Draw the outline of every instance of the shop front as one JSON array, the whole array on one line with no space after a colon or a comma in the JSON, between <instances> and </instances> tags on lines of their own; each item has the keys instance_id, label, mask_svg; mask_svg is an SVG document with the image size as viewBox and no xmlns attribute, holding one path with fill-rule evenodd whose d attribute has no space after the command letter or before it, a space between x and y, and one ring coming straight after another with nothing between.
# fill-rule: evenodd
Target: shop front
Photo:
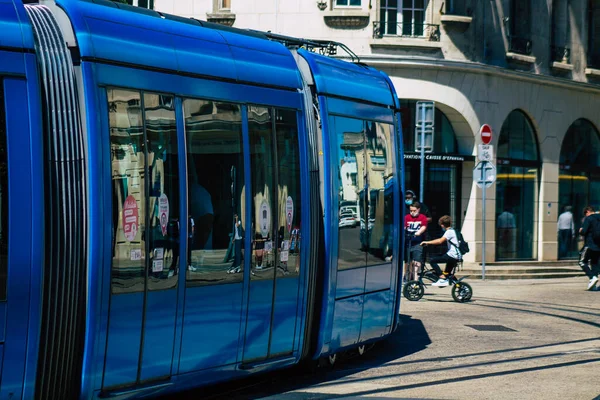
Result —
<instances>
[{"instance_id":1,"label":"shop front","mask_svg":"<svg viewBox=\"0 0 600 400\"><path fill-rule=\"evenodd\" d=\"M424 162L424 191L420 194L421 156L415 145L415 132L416 100L402 101L402 111L404 139L405 184L406 190L412 190L420 200L424 202L431 212L432 220L428 227L428 238L440 237L443 233L437 222L442 215L449 215L457 229L461 228L463 220L461 213L461 205L463 166L468 161L472 169L473 155L460 154L456 135L448 116L436 106L435 113L433 151L425 153Z\"/></svg>"},{"instance_id":2,"label":"shop front","mask_svg":"<svg viewBox=\"0 0 600 400\"><path fill-rule=\"evenodd\" d=\"M583 222L583 207L592 206L595 210L599 210L600 202L600 138L598 132L592 123L585 119L577 119L569 128L562 143L560 157L559 188L559 213L572 213L568 218L572 220L571 232L561 232L561 226L557 226L558 234L558 259L578 258L578 251L582 246L582 238L576 235Z\"/></svg>"}]
</instances>

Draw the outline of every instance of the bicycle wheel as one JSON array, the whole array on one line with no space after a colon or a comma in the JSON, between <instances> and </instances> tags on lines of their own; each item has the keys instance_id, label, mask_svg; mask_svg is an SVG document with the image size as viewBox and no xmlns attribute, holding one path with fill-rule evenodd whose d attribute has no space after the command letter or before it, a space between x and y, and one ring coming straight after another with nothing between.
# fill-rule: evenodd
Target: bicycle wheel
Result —
<instances>
[{"instance_id":1,"label":"bicycle wheel","mask_svg":"<svg viewBox=\"0 0 600 400\"><path fill-rule=\"evenodd\" d=\"M424 287L422 283L416 280L411 280L413 281L408 281L405 285L403 289L403 293L404 297L411 301L418 301L423 297L424 293Z\"/></svg>"},{"instance_id":2,"label":"bicycle wheel","mask_svg":"<svg viewBox=\"0 0 600 400\"><path fill-rule=\"evenodd\" d=\"M454 301L462 303L470 301L473 293L471 286L467 283L463 282L459 282L454 284L452 288L452 296Z\"/></svg>"}]
</instances>

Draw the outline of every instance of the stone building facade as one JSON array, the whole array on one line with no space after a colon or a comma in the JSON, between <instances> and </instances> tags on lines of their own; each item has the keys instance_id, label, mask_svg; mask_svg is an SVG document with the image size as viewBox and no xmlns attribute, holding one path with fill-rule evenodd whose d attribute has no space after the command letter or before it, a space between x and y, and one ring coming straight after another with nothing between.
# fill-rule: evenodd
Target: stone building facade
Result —
<instances>
[{"instance_id":1,"label":"stone building facade","mask_svg":"<svg viewBox=\"0 0 600 400\"><path fill-rule=\"evenodd\" d=\"M435 101L435 128L433 151L426 156L425 189L421 196L434 214L434 221L443 214L450 214L472 247L466 261L480 262L482 255L482 192L473 181L473 169L477 161L480 126L485 123L492 127L497 180L486 192L486 261L549 261L577 256L578 241L571 237L558 241L557 217L568 206L572 206L575 231L581 226L582 207L600 205L600 0L155 0L151 2L137 0L154 6L154 10L245 28L298 37L330 40L344 43L364 62L389 74L402 101L407 188L419 191L420 156L415 147L416 101ZM437 227L434 222L430 228L433 236ZM336 56L346 57L339 47Z\"/></svg>"}]
</instances>

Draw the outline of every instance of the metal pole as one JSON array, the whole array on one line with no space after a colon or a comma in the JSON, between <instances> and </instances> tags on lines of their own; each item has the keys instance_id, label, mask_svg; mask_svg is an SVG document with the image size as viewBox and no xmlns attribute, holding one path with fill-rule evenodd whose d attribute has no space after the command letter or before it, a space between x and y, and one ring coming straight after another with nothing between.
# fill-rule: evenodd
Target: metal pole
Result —
<instances>
[{"instance_id":1,"label":"metal pole","mask_svg":"<svg viewBox=\"0 0 600 400\"><path fill-rule=\"evenodd\" d=\"M482 236L482 279L485 279L485 273L486 251L485 253L486 247L486 189L487 191L486 173L487 161L482 161L483 164L481 170L482 193L482 231L483 229Z\"/></svg>"},{"instance_id":2,"label":"metal pole","mask_svg":"<svg viewBox=\"0 0 600 400\"><path fill-rule=\"evenodd\" d=\"M419 201L424 203L424 186L425 164L425 120L426 108L424 104L421 104L421 144L420 175L420 184Z\"/></svg>"}]
</instances>

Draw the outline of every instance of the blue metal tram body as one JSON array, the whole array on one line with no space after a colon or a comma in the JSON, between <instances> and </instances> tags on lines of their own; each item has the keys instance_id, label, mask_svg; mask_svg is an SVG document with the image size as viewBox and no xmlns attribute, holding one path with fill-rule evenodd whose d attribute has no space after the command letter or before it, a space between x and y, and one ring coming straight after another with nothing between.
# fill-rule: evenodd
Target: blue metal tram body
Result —
<instances>
[{"instance_id":1,"label":"blue metal tram body","mask_svg":"<svg viewBox=\"0 0 600 400\"><path fill-rule=\"evenodd\" d=\"M0 160L8 169L0 194L0 331L0 398L131 398L164 394L316 359L383 338L396 329L400 303L399 278L402 169L399 103L389 77L371 68L325 57L295 46L288 47L262 33L232 29L101 0L61 0L43 5L15 0L0 0L0 76L1 90L0 136L6 137ZM380 199L363 202L367 242L357 253L358 233L338 228L338 205L362 191L380 193ZM349 187L340 170L340 156L350 170L367 173Z\"/></svg>"}]
</instances>

